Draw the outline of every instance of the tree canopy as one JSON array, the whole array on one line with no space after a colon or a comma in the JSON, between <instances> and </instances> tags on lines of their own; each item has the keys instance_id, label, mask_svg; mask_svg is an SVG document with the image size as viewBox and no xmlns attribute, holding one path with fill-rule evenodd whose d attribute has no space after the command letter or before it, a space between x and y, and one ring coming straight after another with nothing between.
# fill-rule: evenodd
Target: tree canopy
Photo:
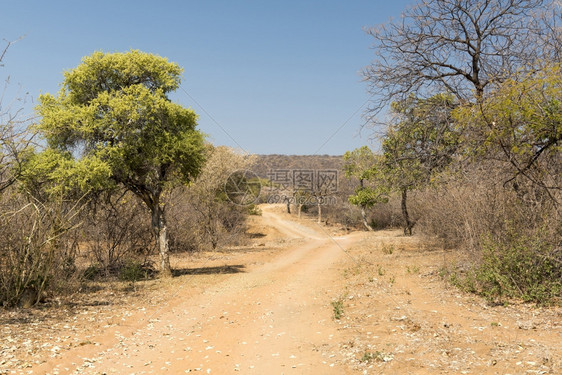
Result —
<instances>
[{"instance_id":1,"label":"tree canopy","mask_svg":"<svg viewBox=\"0 0 562 375\"><path fill-rule=\"evenodd\" d=\"M375 59L363 72L373 100L365 115L372 125L386 125L381 140L382 155L379 162L372 161L372 170L365 174L369 179L400 193L405 234L411 234L415 222L422 217L422 230L471 251L477 266L472 268L479 276L472 282L468 276L465 281L485 294L500 296L504 292L538 300L545 296L560 295L560 284L549 280L560 275L560 211L562 166L560 155L562 100L561 92L562 20L562 3L558 0L419 0L417 4L406 9L400 19L366 30L374 39ZM419 215L411 221L407 203L410 190L421 192ZM368 190L360 188L349 200L354 203L369 202ZM377 116L385 109L391 109L382 124ZM529 279L529 274L542 276Z\"/></svg>"},{"instance_id":2,"label":"tree canopy","mask_svg":"<svg viewBox=\"0 0 562 375\"><path fill-rule=\"evenodd\" d=\"M167 246L166 224L161 196L167 184L173 181L189 182L199 173L204 157L204 135L196 129L197 117L193 110L185 108L170 101L168 94L179 87L182 70L178 65L158 56L133 50L125 53L107 53L97 52L83 59L78 67L65 73L62 87L57 96L49 94L41 95L37 111L42 118L37 127L48 143L47 155L52 158L54 153L70 157L79 165L87 165L92 174L86 174L84 185L91 183L95 171L104 171L107 177L105 186L112 184L121 184L141 198L152 212L153 225L162 258L162 269L165 274L170 274Z\"/></svg>"},{"instance_id":3,"label":"tree canopy","mask_svg":"<svg viewBox=\"0 0 562 375\"><path fill-rule=\"evenodd\" d=\"M556 201L555 196L559 195L561 170L560 157L562 134L562 68L560 64L550 64L544 68L535 72L524 74L520 77L515 76L507 80L479 105L458 107L454 114L458 125L471 135L464 138L468 140L466 149L475 157L497 161L506 172L506 182L516 182L523 178L545 192Z\"/></svg>"},{"instance_id":4,"label":"tree canopy","mask_svg":"<svg viewBox=\"0 0 562 375\"><path fill-rule=\"evenodd\" d=\"M347 178L355 178L360 182L353 195L350 195L348 199L350 203L357 206L361 209L361 213L363 224L369 231L373 230L372 226L367 222L365 209L373 207L376 203L387 203L389 190L387 185L380 179L379 172L380 174L381 157L376 155L367 146L363 146L352 151L347 151L344 155L345 164L344 167L345 174Z\"/></svg>"}]
</instances>

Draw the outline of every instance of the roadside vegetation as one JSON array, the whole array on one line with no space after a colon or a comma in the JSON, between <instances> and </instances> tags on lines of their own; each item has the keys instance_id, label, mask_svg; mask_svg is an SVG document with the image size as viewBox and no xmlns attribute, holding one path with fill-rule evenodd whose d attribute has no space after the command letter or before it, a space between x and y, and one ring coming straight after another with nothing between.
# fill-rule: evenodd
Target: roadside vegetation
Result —
<instances>
[{"instance_id":1,"label":"roadside vegetation","mask_svg":"<svg viewBox=\"0 0 562 375\"><path fill-rule=\"evenodd\" d=\"M457 285L497 302L517 298L542 304L559 302L562 295L562 222L560 214L562 183L562 68L560 61L562 42L559 23L562 18L562 10L557 2L534 0L505 1L495 0L472 2L426 0L406 10L399 23L390 23L367 30L374 42L375 59L363 72L371 92L378 98L367 113L373 126L379 132L382 146L380 153L365 148L348 152L345 156L348 175L356 175L360 183L350 202L374 217L378 216L376 203L384 197L390 201L400 202L401 222L405 234L410 235L414 232L440 239L444 247L458 252L463 261L456 266L448 265L445 271ZM389 104L393 115L381 121L381 110Z\"/></svg>"},{"instance_id":2,"label":"roadside vegetation","mask_svg":"<svg viewBox=\"0 0 562 375\"><path fill-rule=\"evenodd\" d=\"M555 1L535 0L466 2L426 0L405 10L399 24L392 22L366 30L373 40L374 60L362 72L374 99L365 115L380 146L373 150L366 146L346 152L342 159L325 156L259 156L260 176L266 178L268 171L338 169L337 191L327 195L293 187L292 180L273 185L274 191L263 199L282 196L289 212L299 216L306 213L327 224L339 224L345 229L371 230L401 227L405 235L419 234L458 255L458 263L444 265L443 273L458 287L483 296L493 303L504 303L513 298L540 304L560 303L562 295L562 222L560 214L562 195L562 64L561 4ZM330 204L315 206L319 194Z\"/></svg>"}]
</instances>

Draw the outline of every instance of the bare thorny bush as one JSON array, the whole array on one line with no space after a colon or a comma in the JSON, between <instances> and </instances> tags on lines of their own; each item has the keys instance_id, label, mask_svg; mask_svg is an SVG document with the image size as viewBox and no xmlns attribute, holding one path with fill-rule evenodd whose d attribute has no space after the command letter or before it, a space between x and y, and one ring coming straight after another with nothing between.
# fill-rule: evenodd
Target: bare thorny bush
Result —
<instances>
[{"instance_id":1,"label":"bare thorny bush","mask_svg":"<svg viewBox=\"0 0 562 375\"><path fill-rule=\"evenodd\" d=\"M443 239L445 248L454 248L466 255L459 265L445 265L453 281L471 291L484 295L492 301L503 301L507 298L516 297L539 303L549 303L561 297L562 289L562 224L559 207L545 192L538 189L529 181L518 179L516 189L501 182L509 179L504 170L490 162L474 166L460 175L446 177L440 186L423 191L422 208L423 216L418 224L422 232Z\"/></svg>"},{"instance_id":2,"label":"bare thorny bush","mask_svg":"<svg viewBox=\"0 0 562 375\"><path fill-rule=\"evenodd\" d=\"M58 295L71 294L80 288L84 281L99 278L105 279L118 277L130 281L132 271L135 279L146 277L146 272L151 270L149 258L154 249L154 242L147 217L140 202L129 194L109 197L103 200L87 200L85 196L72 199L52 196L47 201L42 201L14 187L4 191L0 199L0 305L29 307L44 299Z\"/></svg>"},{"instance_id":3,"label":"bare thorny bush","mask_svg":"<svg viewBox=\"0 0 562 375\"><path fill-rule=\"evenodd\" d=\"M0 94L0 305L9 306L18 305L29 306L38 302L48 289L52 290L61 287L60 281L66 278L54 276L67 276L73 273L76 242L72 240L70 234L74 232L74 222L81 205L81 200L70 202L60 198L46 203L35 199L14 187L17 181L30 148L33 135L28 126L32 118L24 113L24 107L27 97L16 94L12 100L7 97L11 95L10 78L8 77ZM0 54L0 68L9 48L14 42L5 42Z\"/></svg>"},{"instance_id":4,"label":"bare thorny bush","mask_svg":"<svg viewBox=\"0 0 562 375\"><path fill-rule=\"evenodd\" d=\"M75 260L78 247L76 232L78 215L82 206L81 201L71 202L61 199L44 203L11 189L4 191L0 198L0 304L7 306L18 305L28 307L46 297L48 291L62 290L69 287L68 280L72 278L76 271Z\"/></svg>"},{"instance_id":5,"label":"bare thorny bush","mask_svg":"<svg viewBox=\"0 0 562 375\"><path fill-rule=\"evenodd\" d=\"M361 209L347 201L348 195L337 196L336 204L326 205L322 210L324 219L327 224L338 224L347 230L352 229L357 230L361 230L365 229L362 223L361 213ZM400 200L398 196L391 196L388 203L380 203L375 205L367 210L367 220L370 226L376 230L392 228L399 228L402 223L402 217L400 213ZM313 206L311 210L311 215L317 215Z\"/></svg>"},{"instance_id":6,"label":"bare thorny bush","mask_svg":"<svg viewBox=\"0 0 562 375\"><path fill-rule=\"evenodd\" d=\"M187 187L180 187L171 192L167 198L167 210L171 236L170 241L170 246L173 251L192 251L214 249L224 246L241 244L245 238L245 221L248 211L248 207L236 205L228 199L225 190L225 184L230 175L239 170L249 169L254 162L253 158L239 154L226 147L210 147L208 151L208 159L201 174L195 182Z\"/></svg>"},{"instance_id":7,"label":"bare thorny bush","mask_svg":"<svg viewBox=\"0 0 562 375\"><path fill-rule=\"evenodd\" d=\"M83 226L81 230L82 241L81 246L83 253L89 264L84 272L86 278L94 278L98 276L120 275L125 267L136 265L141 268L152 269L148 257L155 252L154 240L150 225L150 220L146 209L138 199L130 193L123 192L89 202L88 209L82 213Z\"/></svg>"},{"instance_id":8,"label":"bare thorny bush","mask_svg":"<svg viewBox=\"0 0 562 375\"><path fill-rule=\"evenodd\" d=\"M244 207L237 206L227 201L202 196L187 188L179 188L171 194L168 210L170 231L170 249L175 252L191 252L203 250L213 250L224 246L241 244L244 240L246 212Z\"/></svg>"},{"instance_id":9,"label":"bare thorny bush","mask_svg":"<svg viewBox=\"0 0 562 375\"><path fill-rule=\"evenodd\" d=\"M8 99L10 86L10 77L7 77L0 93L0 192L6 189L16 181L33 137L33 133L29 130L28 126L33 117L25 114L23 106L28 98L27 95L15 95L13 99ZM3 65L2 62L9 48L15 42L7 42L2 50L0 50L0 69Z\"/></svg>"}]
</instances>

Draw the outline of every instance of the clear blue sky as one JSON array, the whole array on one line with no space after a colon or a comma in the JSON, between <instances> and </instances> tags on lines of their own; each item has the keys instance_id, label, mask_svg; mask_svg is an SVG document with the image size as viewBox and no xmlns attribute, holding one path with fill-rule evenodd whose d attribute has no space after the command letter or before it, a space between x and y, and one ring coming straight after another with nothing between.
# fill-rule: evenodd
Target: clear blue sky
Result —
<instances>
[{"instance_id":1,"label":"clear blue sky","mask_svg":"<svg viewBox=\"0 0 562 375\"><path fill-rule=\"evenodd\" d=\"M346 0L223 1L215 0L185 1L108 0L88 1L49 1L10 0L2 2L0 17L0 39L13 40L25 34L24 39L13 45L6 55L0 78L11 77L10 96L18 86L35 99L41 93L56 93L62 80L62 72L78 65L82 57L96 51L115 52L136 49L164 56L185 68L182 86L191 97L180 90L173 96L173 100L193 109L200 115L199 126L214 144L241 147L250 153L311 154L339 154L368 143L368 132L358 132L364 121L359 110L368 98L365 83L361 83L360 70L372 60L371 40L361 29L395 19L412 0Z\"/></svg>"}]
</instances>

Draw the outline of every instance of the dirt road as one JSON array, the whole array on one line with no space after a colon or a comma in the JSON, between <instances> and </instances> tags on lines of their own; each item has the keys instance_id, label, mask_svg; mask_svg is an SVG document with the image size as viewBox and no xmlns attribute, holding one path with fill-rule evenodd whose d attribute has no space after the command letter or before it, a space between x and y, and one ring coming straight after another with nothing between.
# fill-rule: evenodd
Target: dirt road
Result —
<instances>
[{"instance_id":1,"label":"dirt road","mask_svg":"<svg viewBox=\"0 0 562 375\"><path fill-rule=\"evenodd\" d=\"M254 374L343 374L347 371L333 353L339 342L338 332L333 322L330 298L338 287L335 283L341 274L334 266L345 254L343 250L353 242L354 237L330 237L320 229L290 221L266 208L262 216L262 226L275 228L288 245L265 264L230 276L224 281L206 289L202 293L184 298L180 292L168 301L165 308L137 316L139 320L113 334L117 339L115 344L76 349L37 368L34 373L53 371L60 373L153 374L169 373L174 374L194 372L221 374L238 372Z\"/></svg>"}]
</instances>

